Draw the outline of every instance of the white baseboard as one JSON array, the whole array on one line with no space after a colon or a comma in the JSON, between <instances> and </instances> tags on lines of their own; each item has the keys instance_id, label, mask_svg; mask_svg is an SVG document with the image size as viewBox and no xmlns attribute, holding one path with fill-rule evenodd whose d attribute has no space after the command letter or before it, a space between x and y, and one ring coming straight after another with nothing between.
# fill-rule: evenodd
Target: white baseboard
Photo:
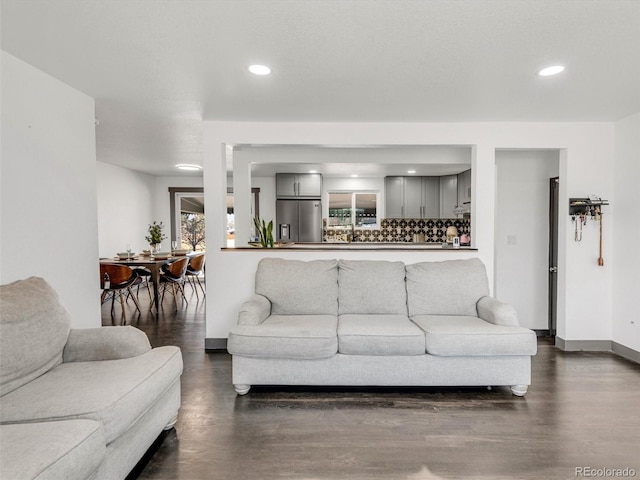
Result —
<instances>
[{"instance_id":1,"label":"white baseboard","mask_svg":"<svg viewBox=\"0 0 640 480\"><path fill-rule=\"evenodd\" d=\"M555 342L556 347L564 351L607 351L612 352L624 358L637 363L640 363L640 352L610 340L566 340L556 335Z\"/></svg>"}]
</instances>

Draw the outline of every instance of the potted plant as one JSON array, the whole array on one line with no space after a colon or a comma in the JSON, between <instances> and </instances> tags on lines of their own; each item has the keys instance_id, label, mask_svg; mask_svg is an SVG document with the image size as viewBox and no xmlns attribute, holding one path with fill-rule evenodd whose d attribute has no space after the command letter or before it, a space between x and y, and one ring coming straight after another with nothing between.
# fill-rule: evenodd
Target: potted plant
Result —
<instances>
[{"instance_id":1,"label":"potted plant","mask_svg":"<svg viewBox=\"0 0 640 480\"><path fill-rule=\"evenodd\" d=\"M151 224L150 224L148 229L149 235L145 236L145 240L149 243L153 253L154 252L159 252L161 248L161 241L167 238L163 233L163 222L158 223L155 221Z\"/></svg>"},{"instance_id":2,"label":"potted plant","mask_svg":"<svg viewBox=\"0 0 640 480\"><path fill-rule=\"evenodd\" d=\"M254 219L254 223L257 233L259 237L260 243L263 248L274 248L273 229L273 221L271 221L267 224L257 216Z\"/></svg>"}]
</instances>

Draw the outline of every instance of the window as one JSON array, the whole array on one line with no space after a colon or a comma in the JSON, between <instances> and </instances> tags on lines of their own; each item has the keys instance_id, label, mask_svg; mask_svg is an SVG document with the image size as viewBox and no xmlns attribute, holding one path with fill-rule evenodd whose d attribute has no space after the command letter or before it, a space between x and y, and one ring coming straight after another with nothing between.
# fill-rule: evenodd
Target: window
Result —
<instances>
[{"instance_id":1,"label":"window","mask_svg":"<svg viewBox=\"0 0 640 480\"><path fill-rule=\"evenodd\" d=\"M352 225L363 228L377 228L377 212L378 194L375 192L329 192L328 196L329 210L328 226L339 226Z\"/></svg>"}]
</instances>

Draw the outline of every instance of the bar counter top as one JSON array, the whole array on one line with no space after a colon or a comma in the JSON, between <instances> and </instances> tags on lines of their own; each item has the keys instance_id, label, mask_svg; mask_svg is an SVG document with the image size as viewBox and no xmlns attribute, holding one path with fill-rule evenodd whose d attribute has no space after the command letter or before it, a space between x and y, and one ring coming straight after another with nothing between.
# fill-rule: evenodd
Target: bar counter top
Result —
<instances>
[{"instance_id":1,"label":"bar counter top","mask_svg":"<svg viewBox=\"0 0 640 480\"><path fill-rule=\"evenodd\" d=\"M300 250L310 251L319 250L323 251L330 250L334 250L338 251L345 250L387 251L387 250L402 251L407 251L424 250L433 251L454 252L458 251L462 252L477 251L477 249L472 247L464 246L455 249L450 246L444 247L439 243L430 243L390 242L382 243L364 242L342 243L300 243L291 242L278 245L274 245L274 249ZM246 247L225 247L221 249L224 251L245 251L252 250L259 251L264 249L258 246L248 246Z\"/></svg>"}]
</instances>

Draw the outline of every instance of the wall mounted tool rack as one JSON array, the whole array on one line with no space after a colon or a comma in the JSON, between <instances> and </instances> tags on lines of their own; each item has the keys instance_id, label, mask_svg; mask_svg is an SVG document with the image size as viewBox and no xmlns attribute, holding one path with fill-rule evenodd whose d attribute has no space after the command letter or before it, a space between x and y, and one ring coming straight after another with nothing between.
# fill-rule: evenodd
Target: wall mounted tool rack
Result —
<instances>
[{"instance_id":1,"label":"wall mounted tool rack","mask_svg":"<svg viewBox=\"0 0 640 480\"><path fill-rule=\"evenodd\" d=\"M569 214L572 220L575 224L575 233L574 240L579 243L582 239L582 226L586 225L588 217L599 221L599 249L598 266L604 266L603 251L603 215L602 206L609 205L608 201L595 196L587 198L569 198Z\"/></svg>"},{"instance_id":2,"label":"wall mounted tool rack","mask_svg":"<svg viewBox=\"0 0 640 480\"><path fill-rule=\"evenodd\" d=\"M569 215L574 216L588 216L595 217L599 216L602 212L601 206L605 205L609 205L609 202L600 198L595 199L593 198L569 198Z\"/></svg>"}]
</instances>

